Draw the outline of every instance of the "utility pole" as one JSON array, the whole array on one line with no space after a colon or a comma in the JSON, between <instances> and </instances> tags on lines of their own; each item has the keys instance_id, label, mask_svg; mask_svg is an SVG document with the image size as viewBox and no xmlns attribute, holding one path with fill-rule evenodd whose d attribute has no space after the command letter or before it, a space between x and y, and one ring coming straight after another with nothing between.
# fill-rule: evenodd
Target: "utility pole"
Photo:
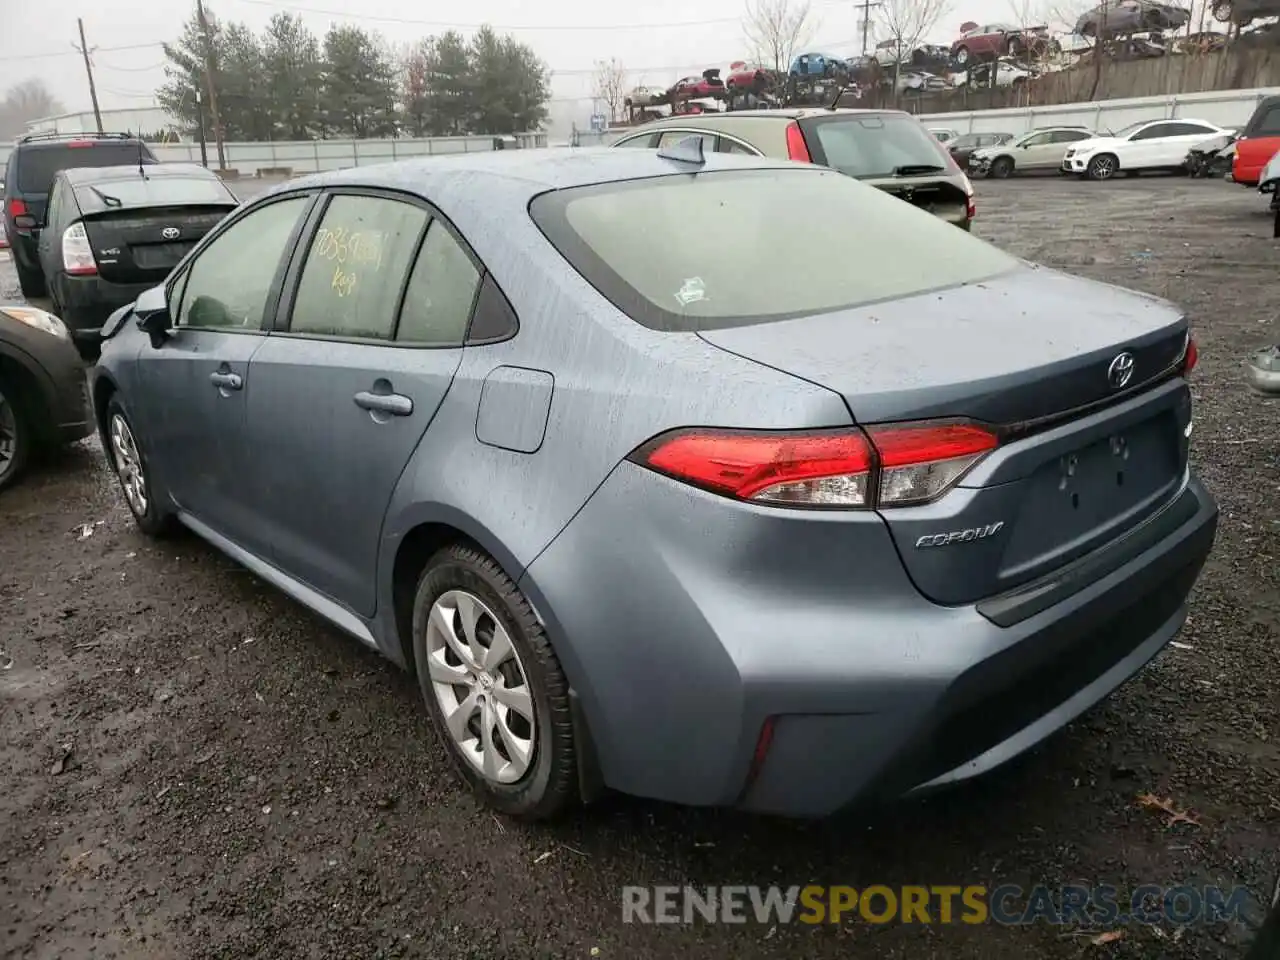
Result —
<instances>
[{"instance_id":1,"label":"utility pole","mask_svg":"<svg viewBox=\"0 0 1280 960\"><path fill-rule=\"evenodd\" d=\"M102 134L104 131L89 51L85 38L83 19L78 19L80 46L75 48L82 54L88 80L89 90L98 134Z\"/></svg>"},{"instance_id":2,"label":"utility pole","mask_svg":"<svg viewBox=\"0 0 1280 960\"><path fill-rule=\"evenodd\" d=\"M862 14L862 46L861 53L864 58L867 54L869 37L870 15L870 9L881 6L882 2L872 2L872 0L863 0L863 2L855 4L855 8L860 10Z\"/></svg>"},{"instance_id":3,"label":"utility pole","mask_svg":"<svg viewBox=\"0 0 1280 960\"><path fill-rule=\"evenodd\" d=\"M204 168L208 169L208 162L206 136L205 119L203 99L199 90L197 90L195 96L198 113L198 120L199 140L201 156L201 164Z\"/></svg>"},{"instance_id":4,"label":"utility pole","mask_svg":"<svg viewBox=\"0 0 1280 960\"><path fill-rule=\"evenodd\" d=\"M217 94L213 68L213 56L210 29L201 0L196 0L197 17L202 34L204 48L203 55L205 85L208 97L220 170L226 170L223 133L218 107Z\"/></svg>"}]
</instances>

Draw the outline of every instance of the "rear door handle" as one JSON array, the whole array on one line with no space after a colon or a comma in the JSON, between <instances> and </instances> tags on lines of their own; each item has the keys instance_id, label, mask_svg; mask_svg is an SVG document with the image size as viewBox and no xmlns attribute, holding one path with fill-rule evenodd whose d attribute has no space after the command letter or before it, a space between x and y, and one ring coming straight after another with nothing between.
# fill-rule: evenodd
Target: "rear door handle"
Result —
<instances>
[{"instance_id":1,"label":"rear door handle","mask_svg":"<svg viewBox=\"0 0 1280 960\"><path fill-rule=\"evenodd\" d=\"M209 377L210 381L216 386L223 389L238 390L242 388L242 379L238 374L225 372L214 372Z\"/></svg>"},{"instance_id":2,"label":"rear door handle","mask_svg":"<svg viewBox=\"0 0 1280 960\"><path fill-rule=\"evenodd\" d=\"M394 416L410 416L413 411L413 401L408 397L397 394L376 394L366 391L362 391L355 394L353 398L356 405L368 411L382 413Z\"/></svg>"}]
</instances>

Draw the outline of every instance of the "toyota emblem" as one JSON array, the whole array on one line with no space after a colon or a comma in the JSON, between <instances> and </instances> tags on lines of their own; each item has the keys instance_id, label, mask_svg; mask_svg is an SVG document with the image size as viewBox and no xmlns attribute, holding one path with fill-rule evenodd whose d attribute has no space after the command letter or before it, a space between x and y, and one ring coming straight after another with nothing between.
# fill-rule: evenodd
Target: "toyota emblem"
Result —
<instances>
[{"instance_id":1,"label":"toyota emblem","mask_svg":"<svg viewBox=\"0 0 1280 960\"><path fill-rule=\"evenodd\" d=\"M1131 380L1134 370L1135 363L1133 355L1127 351L1119 354L1111 361L1107 373L1108 384L1114 389L1124 388Z\"/></svg>"},{"instance_id":2,"label":"toyota emblem","mask_svg":"<svg viewBox=\"0 0 1280 960\"><path fill-rule=\"evenodd\" d=\"M172 227L167 227L162 230L162 237L167 240L172 240L176 239L180 236L180 232L179 228L170 226Z\"/></svg>"}]
</instances>

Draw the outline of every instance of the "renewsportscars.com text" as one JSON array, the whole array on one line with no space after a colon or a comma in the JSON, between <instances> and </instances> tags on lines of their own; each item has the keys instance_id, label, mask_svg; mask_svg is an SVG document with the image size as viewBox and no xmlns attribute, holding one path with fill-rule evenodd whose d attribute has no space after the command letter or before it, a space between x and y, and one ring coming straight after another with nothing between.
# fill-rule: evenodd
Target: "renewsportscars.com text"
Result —
<instances>
[{"instance_id":1,"label":"renewsportscars.com text","mask_svg":"<svg viewBox=\"0 0 1280 960\"><path fill-rule=\"evenodd\" d=\"M983 885L882 886L744 886L629 886L622 889L622 918L625 923L689 924L696 922L781 924L866 923L971 924L1025 925L1040 922L1052 925L1084 926L1135 923L1184 925L1239 920L1252 895L1243 887L1142 885L1126 893L1110 885L1021 886L1006 883L991 888Z\"/></svg>"}]
</instances>

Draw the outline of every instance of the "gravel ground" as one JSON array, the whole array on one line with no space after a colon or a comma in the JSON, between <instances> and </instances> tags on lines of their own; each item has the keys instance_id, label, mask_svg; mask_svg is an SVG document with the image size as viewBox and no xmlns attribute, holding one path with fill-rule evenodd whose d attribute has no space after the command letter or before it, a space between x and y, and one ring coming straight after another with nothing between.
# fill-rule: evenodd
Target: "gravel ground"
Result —
<instances>
[{"instance_id":1,"label":"gravel ground","mask_svg":"<svg viewBox=\"0 0 1280 960\"><path fill-rule=\"evenodd\" d=\"M0 500L0 667L0 770L0 952L13 957L589 957L716 958L935 957L1022 960L1027 957L1239 957L1249 925L1131 928L1105 947L1046 926L886 926L623 926L619 888L626 884L980 883L1239 884L1267 893L1280 866L1280 665L1276 652L1278 580L1270 551L1277 529L1277 429L1271 409L1242 389L1241 357L1275 337L1272 295L1280 292L1270 220L1256 194L1225 183L1151 178L1092 184L1047 179L979 184L979 234L1029 259L1169 297L1192 311L1201 345L1194 460L1223 507L1218 544L1197 589L1181 644L1042 751L973 785L867 816L798 824L610 798L569 824L534 829L499 821L461 792L430 732L412 680L192 538L158 547L137 534L92 442L72 449ZM1148 790L1193 811L1200 825L1170 825L1134 801ZM0 263L0 296L17 296L11 265Z\"/></svg>"}]
</instances>

